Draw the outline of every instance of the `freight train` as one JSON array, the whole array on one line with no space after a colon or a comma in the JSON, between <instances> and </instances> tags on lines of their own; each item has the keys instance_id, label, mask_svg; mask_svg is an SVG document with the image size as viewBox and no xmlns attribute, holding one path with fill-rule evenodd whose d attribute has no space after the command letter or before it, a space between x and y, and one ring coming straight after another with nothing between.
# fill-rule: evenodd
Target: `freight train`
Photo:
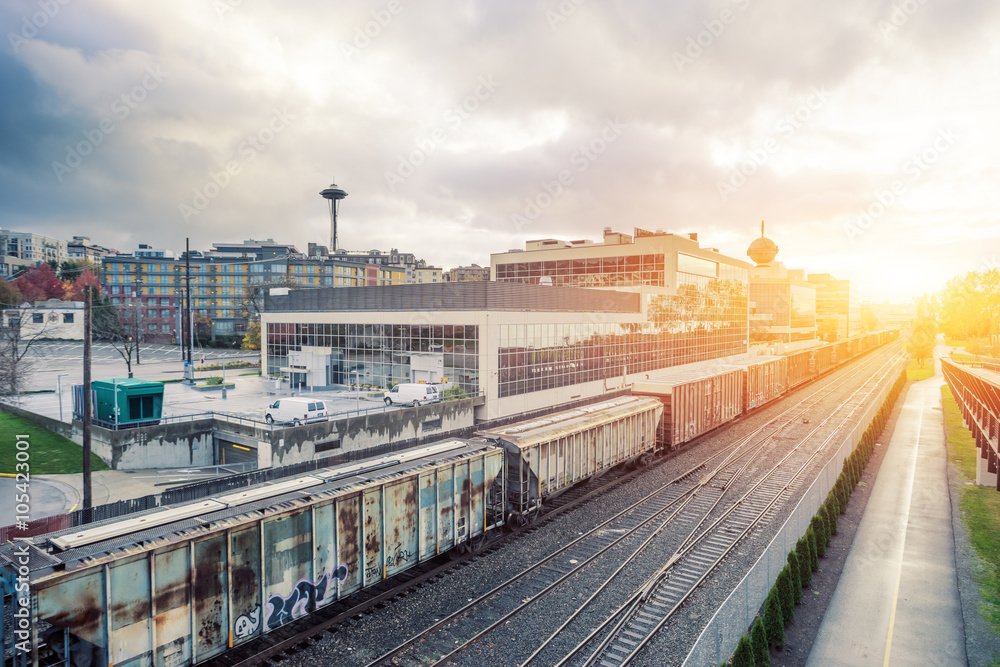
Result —
<instances>
[{"instance_id":1,"label":"freight train","mask_svg":"<svg viewBox=\"0 0 1000 667\"><path fill-rule=\"evenodd\" d=\"M550 499L579 483L625 463L648 464L653 457L721 422L774 399L803 382L891 338L874 334L845 346L824 346L783 358L721 368L715 375L672 385L670 395L626 396L475 434L476 438L447 440L198 501L0 546L0 586L11 606L14 633L3 636L4 644L27 649L15 664L191 665L205 660L445 552L477 548L506 524L532 521ZM789 376L801 358L806 359L806 375Z\"/></svg>"}]
</instances>

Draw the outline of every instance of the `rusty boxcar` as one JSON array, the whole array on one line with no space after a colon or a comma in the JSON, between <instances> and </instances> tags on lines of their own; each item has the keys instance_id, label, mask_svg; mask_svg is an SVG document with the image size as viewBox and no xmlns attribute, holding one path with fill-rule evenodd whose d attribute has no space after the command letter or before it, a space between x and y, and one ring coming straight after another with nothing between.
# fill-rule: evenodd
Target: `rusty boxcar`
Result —
<instances>
[{"instance_id":1,"label":"rusty boxcar","mask_svg":"<svg viewBox=\"0 0 1000 667\"><path fill-rule=\"evenodd\" d=\"M641 459L645 462L652 459L657 426L663 412L661 403L654 399L632 396L626 396L494 429L477 432L477 436L495 442L507 452L507 467L508 515L521 522L537 515L545 499L557 495L577 483L599 474L616 465Z\"/></svg>"},{"instance_id":2,"label":"rusty boxcar","mask_svg":"<svg viewBox=\"0 0 1000 667\"><path fill-rule=\"evenodd\" d=\"M781 397L787 391L787 377L788 359L784 357L775 357L748 364L744 369L743 396L743 411L749 411Z\"/></svg>"},{"instance_id":3,"label":"rusty boxcar","mask_svg":"<svg viewBox=\"0 0 1000 667\"><path fill-rule=\"evenodd\" d=\"M658 446L667 451L681 444L689 441L737 417L743 410L743 369L729 365L712 363L695 369L672 369L669 373L633 383L633 393L657 398L665 405L658 436Z\"/></svg>"},{"instance_id":4,"label":"rusty boxcar","mask_svg":"<svg viewBox=\"0 0 1000 667\"><path fill-rule=\"evenodd\" d=\"M324 470L297 479L255 487L208 500L0 546L0 574L12 592L20 574L26 590L13 596L13 617L31 612L24 646L30 647L30 665L153 665L160 667L195 664L456 546L476 540L503 523L503 450L486 442L453 440Z\"/></svg>"}]
</instances>

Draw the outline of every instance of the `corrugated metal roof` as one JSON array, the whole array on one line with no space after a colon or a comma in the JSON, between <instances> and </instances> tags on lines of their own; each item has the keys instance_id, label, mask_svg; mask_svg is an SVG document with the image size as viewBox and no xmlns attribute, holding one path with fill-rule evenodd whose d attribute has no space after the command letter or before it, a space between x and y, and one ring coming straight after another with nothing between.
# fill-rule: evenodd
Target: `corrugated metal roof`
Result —
<instances>
[{"instance_id":1,"label":"corrugated metal roof","mask_svg":"<svg viewBox=\"0 0 1000 667\"><path fill-rule=\"evenodd\" d=\"M532 420L490 430L478 431L477 435L484 437L500 438L521 448L529 447L541 442L547 442L568 433L573 433L592 428L635 414L651 410L662 410L662 405L658 399L638 396L625 396Z\"/></svg>"},{"instance_id":2,"label":"corrugated metal roof","mask_svg":"<svg viewBox=\"0 0 1000 667\"><path fill-rule=\"evenodd\" d=\"M553 287L515 283L501 283L489 281L403 285L372 287L331 287L290 290L287 295L266 295L264 312L306 312L371 310L382 311L422 311L431 310L454 311L539 311L640 313L640 297L639 293L567 287Z\"/></svg>"}]
</instances>

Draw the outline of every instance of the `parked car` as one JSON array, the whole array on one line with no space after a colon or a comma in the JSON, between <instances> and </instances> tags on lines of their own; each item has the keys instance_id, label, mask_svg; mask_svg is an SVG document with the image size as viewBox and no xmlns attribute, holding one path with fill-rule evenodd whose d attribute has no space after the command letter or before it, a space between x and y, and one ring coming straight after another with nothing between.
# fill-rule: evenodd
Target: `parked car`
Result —
<instances>
[{"instance_id":1,"label":"parked car","mask_svg":"<svg viewBox=\"0 0 1000 667\"><path fill-rule=\"evenodd\" d=\"M265 420L268 424L281 423L289 423L296 425L320 421L327 421L329 415L324 401L303 397L292 397L277 400L265 409Z\"/></svg>"},{"instance_id":2,"label":"parked car","mask_svg":"<svg viewBox=\"0 0 1000 667\"><path fill-rule=\"evenodd\" d=\"M384 393L384 403L387 405L400 404L417 405L441 401L438 389L435 385L407 383L401 383L396 385L389 391Z\"/></svg>"}]
</instances>

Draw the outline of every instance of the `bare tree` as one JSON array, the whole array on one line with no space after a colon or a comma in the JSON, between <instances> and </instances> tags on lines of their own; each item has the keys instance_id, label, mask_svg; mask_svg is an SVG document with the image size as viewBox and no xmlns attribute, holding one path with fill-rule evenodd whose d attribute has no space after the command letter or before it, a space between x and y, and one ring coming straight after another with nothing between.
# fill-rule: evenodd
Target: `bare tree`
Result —
<instances>
[{"instance_id":1,"label":"bare tree","mask_svg":"<svg viewBox=\"0 0 1000 667\"><path fill-rule=\"evenodd\" d=\"M142 301L137 296L118 305L109 303L95 304L93 322L94 337L107 340L125 361L129 378L133 377L132 365L134 356L138 366L142 329L145 320Z\"/></svg>"},{"instance_id":2,"label":"bare tree","mask_svg":"<svg viewBox=\"0 0 1000 667\"><path fill-rule=\"evenodd\" d=\"M26 303L17 305L4 303L2 311L2 322L0 322L0 395L10 396L18 400L33 369L33 365L27 355L34 343L43 337L48 325L48 319L43 312L36 313L31 305ZM34 322L37 315L42 315L42 322Z\"/></svg>"}]
</instances>

